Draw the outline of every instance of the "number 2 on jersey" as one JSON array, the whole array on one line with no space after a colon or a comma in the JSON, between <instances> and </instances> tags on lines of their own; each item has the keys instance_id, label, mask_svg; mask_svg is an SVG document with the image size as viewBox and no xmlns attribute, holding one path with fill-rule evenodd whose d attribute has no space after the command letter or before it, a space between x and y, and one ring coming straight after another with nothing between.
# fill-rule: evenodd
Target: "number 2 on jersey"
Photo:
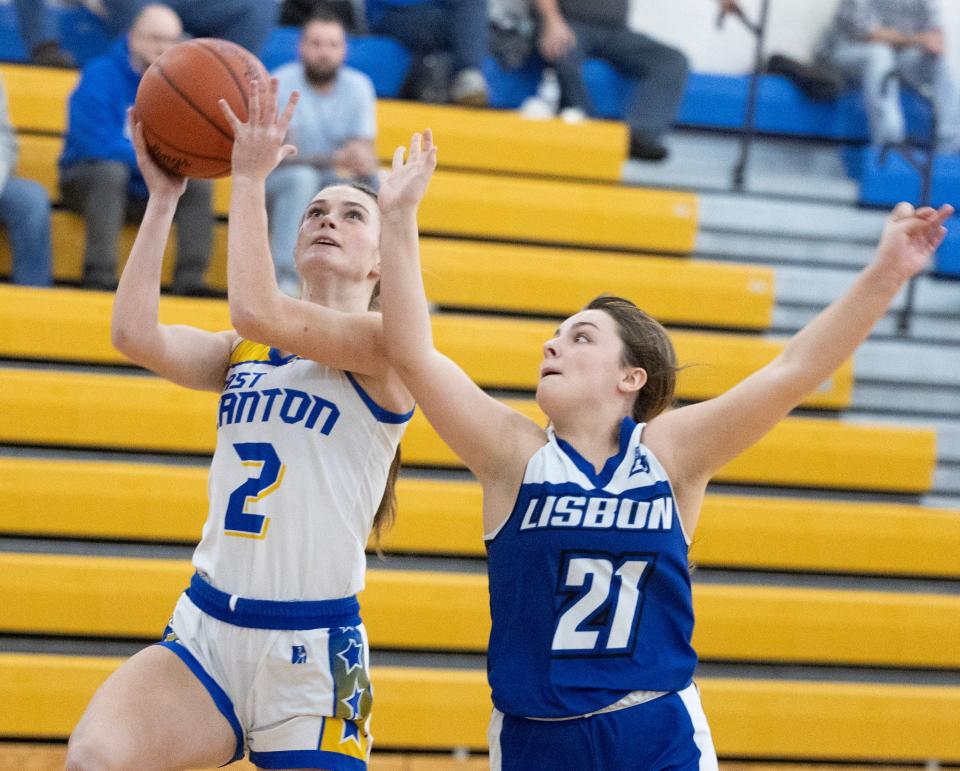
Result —
<instances>
[{"instance_id":1,"label":"number 2 on jersey","mask_svg":"<svg viewBox=\"0 0 960 771\"><path fill-rule=\"evenodd\" d=\"M260 501L278 488L282 482L285 469L272 445L268 443L238 443L233 446L244 466L261 469L259 475L248 479L233 491L229 497L224 526L226 534L249 538L262 539L266 536L270 519L267 515L247 513L246 509L249 504Z\"/></svg>"},{"instance_id":2,"label":"number 2 on jersey","mask_svg":"<svg viewBox=\"0 0 960 771\"><path fill-rule=\"evenodd\" d=\"M624 653L633 647L634 635L643 602L643 588L652 569L650 559L637 559L632 556L614 561L608 557L590 556L570 557L566 562L561 590L566 592L581 589L590 582L588 587L575 602L564 609L558 620L551 649L556 652L569 652ZM580 628L594 617L599 619L585 628ZM602 616L597 613L606 606L605 612Z\"/></svg>"}]
</instances>

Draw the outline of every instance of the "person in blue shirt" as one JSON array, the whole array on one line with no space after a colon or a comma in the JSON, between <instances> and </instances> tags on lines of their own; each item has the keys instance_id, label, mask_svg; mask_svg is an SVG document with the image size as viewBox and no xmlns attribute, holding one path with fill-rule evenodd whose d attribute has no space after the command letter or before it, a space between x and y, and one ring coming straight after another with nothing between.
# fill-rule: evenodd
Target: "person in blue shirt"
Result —
<instances>
[{"instance_id":1,"label":"person in blue shirt","mask_svg":"<svg viewBox=\"0 0 960 771\"><path fill-rule=\"evenodd\" d=\"M627 299L601 296L561 323L544 345L535 400L550 422L546 428L483 392L457 365L434 349L418 254L417 209L437 162L430 132L395 152L392 172L380 186L382 307L386 355L435 429L481 482L492 623L488 652L488 672L494 708L489 730L491 771L614 769L621 771L716 771L718 761L693 677L698 657L691 646L693 612L687 554L710 477L764 436L853 353L910 278L923 269L947 232L943 226L953 207L918 209L901 202L887 221L873 260L845 293L792 338L778 357L717 398L670 410L678 364L666 330Z\"/></svg>"},{"instance_id":2,"label":"person in blue shirt","mask_svg":"<svg viewBox=\"0 0 960 771\"><path fill-rule=\"evenodd\" d=\"M299 60L282 66L275 71L281 102L285 102L294 91L299 93L299 104L290 124L287 142L297 148L297 153L286 158L268 177L266 187L271 249L276 264L278 284L285 293L299 297L300 281L294 265L294 248L303 211L318 191L339 181L361 183L376 189L378 164L374 144L376 130L376 97L372 83L365 74L343 64L347 50L346 33L340 17L329 11L320 10L304 23L299 46Z\"/></svg>"},{"instance_id":3,"label":"person in blue shirt","mask_svg":"<svg viewBox=\"0 0 960 771\"><path fill-rule=\"evenodd\" d=\"M148 193L138 166L127 120L127 109L133 105L142 75L157 58L182 38L182 27L178 16L165 5L154 4L142 9L129 34L115 43L108 52L85 65L78 84L68 102L68 124L64 149L59 161L61 202L69 209L85 216L86 230L82 283L86 288L113 290L117 284L117 239L125 221L140 222L145 211ZM177 259L172 292L185 295L211 294L203 278L209 260L213 235L212 186L208 180L190 180L177 208Z\"/></svg>"}]
</instances>

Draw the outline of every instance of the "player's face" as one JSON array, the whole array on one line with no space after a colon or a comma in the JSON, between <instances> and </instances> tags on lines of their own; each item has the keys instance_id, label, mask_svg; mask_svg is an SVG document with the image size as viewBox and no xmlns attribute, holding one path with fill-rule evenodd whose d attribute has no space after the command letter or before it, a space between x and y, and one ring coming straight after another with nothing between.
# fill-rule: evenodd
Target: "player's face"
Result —
<instances>
[{"instance_id":1,"label":"player's face","mask_svg":"<svg viewBox=\"0 0 960 771\"><path fill-rule=\"evenodd\" d=\"M376 201L362 191L346 185L324 188L308 205L301 223L295 251L297 269L304 278L317 271L321 273L332 271L342 277L365 281L373 271L378 271L380 226L379 211Z\"/></svg>"},{"instance_id":2,"label":"player's face","mask_svg":"<svg viewBox=\"0 0 960 771\"><path fill-rule=\"evenodd\" d=\"M623 364L623 346L615 320L608 314L596 308L579 312L564 321L551 339L544 343L540 374L536 395L538 404L551 419L555 420L562 411L587 407L599 400L616 397L621 379L627 367Z\"/></svg>"},{"instance_id":3,"label":"player's face","mask_svg":"<svg viewBox=\"0 0 960 771\"><path fill-rule=\"evenodd\" d=\"M346 39L343 27L336 22L316 21L304 28L299 48L300 56L310 80L321 82L332 78L345 59L346 53Z\"/></svg>"}]
</instances>

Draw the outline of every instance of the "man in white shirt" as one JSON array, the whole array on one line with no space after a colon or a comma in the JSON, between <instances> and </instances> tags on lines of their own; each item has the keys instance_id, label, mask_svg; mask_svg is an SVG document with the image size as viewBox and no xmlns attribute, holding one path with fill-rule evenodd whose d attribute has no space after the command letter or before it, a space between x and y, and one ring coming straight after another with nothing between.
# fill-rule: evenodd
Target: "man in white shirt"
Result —
<instances>
[{"instance_id":1,"label":"man in white shirt","mask_svg":"<svg viewBox=\"0 0 960 771\"><path fill-rule=\"evenodd\" d=\"M279 82L279 105L283 105L294 90L301 92L286 140L297 147L297 154L288 158L268 177L266 185L271 250L277 267L278 282L283 291L298 297L300 282L294 269L293 252L301 217L308 203L321 188L338 180L360 182L376 188L378 167L374 143L376 131L376 98L372 83L366 75L343 64L346 54L346 33L341 19L331 12L319 11L304 24L299 47L299 61L279 67L274 73Z\"/></svg>"}]
</instances>

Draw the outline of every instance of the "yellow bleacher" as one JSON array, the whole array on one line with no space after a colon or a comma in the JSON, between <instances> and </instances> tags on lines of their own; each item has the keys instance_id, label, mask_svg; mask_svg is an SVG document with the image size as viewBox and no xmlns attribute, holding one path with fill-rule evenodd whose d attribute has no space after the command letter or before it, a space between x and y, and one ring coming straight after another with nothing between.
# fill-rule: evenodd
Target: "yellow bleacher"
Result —
<instances>
[{"instance_id":1,"label":"yellow bleacher","mask_svg":"<svg viewBox=\"0 0 960 771\"><path fill-rule=\"evenodd\" d=\"M396 147L409 142L412 131L430 127L439 140L445 164L453 168L476 169L516 174L543 175L611 181L619 181L628 141L626 126L621 122L591 121L574 127L559 120L528 121L509 111L478 111L473 109L379 100L377 106L377 150L380 160L389 161ZM11 121L18 131L26 133L61 134L66 130L67 100L77 81L77 73L70 71L52 71L28 66L0 64L0 77L4 82L10 104Z\"/></svg>"},{"instance_id":2,"label":"yellow bleacher","mask_svg":"<svg viewBox=\"0 0 960 771\"><path fill-rule=\"evenodd\" d=\"M960 647L943 644L945 640L960 639L960 595L760 586L732 586L705 584L694 587L694 609L698 621L693 643L701 657L714 661L770 661L811 664L940 668L960 668ZM180 593L187 586L193 568L184 560L0 553L0 593L17 599L5 611L0 627L5 633L92 637L158 639ZM483 653L489 633L487 582L485 575L376 568L368 571L366 587L359 597L373 649L436 650Z\"/></svg>"},{"instance_id":3,"label":"yellow bleacher","mask_svg":"<svg viewBox=\"0 0 960 771\"><path fill-rule=\"evenodd\" d=\"M503 240L687 253L693 250L697 226L697 198L694 194L541 178L507 177L502 175L446 170L442 161L430 184L430 193L419 209L419 226L426 233ZM21 135L17 174L43 183L53 201L59 201L56 165L63 144L60 137ZM225 216L229 210L230 183L225 179L214 184L214 211Z\"/></svg>"},{"instance_id":4,"label":"yellow bleacher","mask_svg":"<svg viewBox=\"0 0 960 771\"><path fill-rule=\"evenodd\" d=\"M214 450L217 394L190 391L153 377L6 368L0 370L0 390L6 404L4 419L0 424L0 441L8 443L182 453L209 454ZM936 438L934 430L853 424L824 419L788 418L748 451L719 471L715 479L756 484L906 492L921 492L930 488L936 457ZM418 411L402 442L405 461L413 465L460 467L460 461L440 439ZM540 423L545 421L532 399L512 399L503 401Z\"/></svg>"},{"instance_id":5,"label":"yellow bleacher","mask_svg":"<svg viewBox=\"0 0 960 771\"><path fill-rule=\"evenodd\" d=\"M421 243L424 277L430 301L446 306L486 310L499 310L546 315L567 315L579 309L588 298L607 292L636 298L644 309L663 323L747 329L765 329L770 325L773 303L773 271L767 267L688 261L623 253L566 249L423 237ZM54 275L59 281L78 281L82 271L84 228L81 218L64 211L55 211L52 216ZM214 248L207 277L211 286L226 289L226 225L217 223L214 233ZM135 239L136 227L127 226L121 236L119 251L121 267ZM5 234L0 232L0 275L10 275L11 257ZM173 238L168 243L164 282L171 281L175 250ZM9 298L18 302L32 302L27 295ZM42 296L33 301L49 301Z\"/></svg>"},{"instance_id":6,"label":"yellow bleacher","mask_svg":"<svg viewBox=\"0 0 960 771\"><path fill-rule=\"evenodd\" d=\"M697 566L803 571L960 578L960 512L903 504L802 500L779 497L711 494L706 497L690 558ZM0 457L0 534L8 535L196 543L207 511L206 467L108 461ZM401 476L397 490L401 516L382 540L387 552L483 556L480 486L473 482Z\"/></svg>"},{"instance_id":7,"label":"yellow bleacher","mask_svg":"<svg viewBox=\"0 0 960 771\"><path fill-rule=\"evenodd\" d=\"M109 329L112 295L74 290L34 291L0 285L0 355L115 364L129 362L111 346ZM453 358L482 386L535 391L544 342L551 337L558 323L503 317L454 314L447 313L434 317L434 335L438 348ZM677 397L684 400L698 400L719 395L773 359L783 349L783 342L714 332L673 331L671 335L683 370L678 378ZM214 332L231 327L227 303L166 298L161 303L161 317L168 323L188 323ZM806 406L830 409L841 409L849 403L853 377L850 361L805 402Z\"/></svg>"},{"instance_id":8,"label":"yellow bleacher","mask_svg":"<svg viewBox=\"0 0 960 771\"><path fill-rule=\"evenodd\" d=\"M703 678L699 683L718 753L731 757L769 759L884 761L912 761L934 757L945 763L960 763L960 732L956 732L956 716L960 710L960 687L753 679ZM419 750L461 747L485 752L490 695L484 671L373 666L372 677L377 689L376 737L382 746ZM68 735L93 691L123 660L119 658L14 654L0 654L0 681L10 684L0 692L0 736L61 739Z\"/></svg>"}]
</instances>

